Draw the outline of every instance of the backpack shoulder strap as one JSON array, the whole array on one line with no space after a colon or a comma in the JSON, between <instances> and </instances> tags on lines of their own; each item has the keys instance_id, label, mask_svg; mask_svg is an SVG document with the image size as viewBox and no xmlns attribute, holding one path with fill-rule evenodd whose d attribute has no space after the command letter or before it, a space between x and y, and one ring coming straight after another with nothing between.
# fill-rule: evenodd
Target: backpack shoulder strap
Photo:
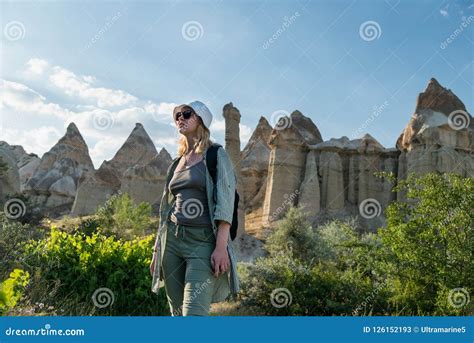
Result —
<instances>
[{"instance_id":1,"label":"backpack shoulder strap","mask_svg":"<svg viewBox=\"0 0 474 343\"><path fill-rule=\"evenodd\" d=\"M217 152L220 147L222 147L219 143L214 143L207 149L206 154L206 164L209 172L214 183L215 185L216 183L217 171Z\"/></svg>"}]
</instances>

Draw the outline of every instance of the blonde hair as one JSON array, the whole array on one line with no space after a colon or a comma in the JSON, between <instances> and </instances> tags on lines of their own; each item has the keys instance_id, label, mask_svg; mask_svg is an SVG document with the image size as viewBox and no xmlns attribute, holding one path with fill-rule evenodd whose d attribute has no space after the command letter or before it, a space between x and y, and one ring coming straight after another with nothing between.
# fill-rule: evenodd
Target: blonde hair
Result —
<instances>
[{"instance_id":1,"label":"blonde hair","mask_svg":"<svg viewBox=\"0 0 474 343\"><path fill-rule=\"evenodd\" d=\"M205 127L203 123L201 118L195 114L198 119L198 125L196 129L196 138L194 142L194 147L197 154L203 154L206 150L212 143L210 139L210 133L209 129ZM185 136L181 134L178 141L178 155L181 156L185 154L188 149L188 142ZM177 110L183 107L191 108L187 105L181 105L174 108L173 114L177 112Z\"/></svg>"}]
</instances>

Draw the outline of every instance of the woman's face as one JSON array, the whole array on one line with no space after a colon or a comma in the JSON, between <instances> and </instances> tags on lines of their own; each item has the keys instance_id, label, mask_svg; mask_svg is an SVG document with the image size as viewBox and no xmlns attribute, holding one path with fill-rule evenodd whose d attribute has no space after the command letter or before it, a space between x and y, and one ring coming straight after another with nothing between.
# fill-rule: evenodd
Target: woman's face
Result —
<instances>
[{"instance_id":1,"label":"woman's face","mask_svg":"<svg viewBox=\"0 0 474 343\"><path fill-rule=\"evenodd\" d=\"M175 124L177 128L179 133L186 135L194 133L199 125L199 119L192 108L188 106L181 106L176 108L174 112ZM192 113L188 119L184 118L190 113Z\"/></svg>"}]
</instances>

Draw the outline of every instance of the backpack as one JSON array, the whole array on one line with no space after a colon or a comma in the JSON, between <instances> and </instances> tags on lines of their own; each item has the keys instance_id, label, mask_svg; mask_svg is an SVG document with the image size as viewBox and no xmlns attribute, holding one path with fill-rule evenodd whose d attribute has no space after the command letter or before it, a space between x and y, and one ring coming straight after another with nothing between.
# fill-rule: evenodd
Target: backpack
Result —
<instances>
[{"instance_id":1,"label":"backpack","mask_svg":"<svg viewBox=\"0 0 474 343\"><path fill-rule=\"evenodd\" d=\"M213 143L208 149L206 153L206 162L208 170L215 185L216 185L217 165L217 152L221 145L217 143ZM230 234L231 240L234 240L237 234L238 222L238 211L239 195L236 189L235 194L233 216L232 221L230 229ZM216 197L216 193L214 191L214 198Z\"/></svg>"}]
</instances>

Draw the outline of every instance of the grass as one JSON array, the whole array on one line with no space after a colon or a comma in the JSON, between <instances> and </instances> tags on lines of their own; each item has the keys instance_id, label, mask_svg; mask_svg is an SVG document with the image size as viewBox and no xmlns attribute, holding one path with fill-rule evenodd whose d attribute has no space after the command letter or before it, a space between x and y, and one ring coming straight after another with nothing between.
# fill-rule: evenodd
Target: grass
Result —
<instances>
[{"instance_id":1,"label":"grass","mask_svg":"<svg viewBox=\"0 0 474 343\"><path fill-rule=\"evenodd\" d=\"M260 316L263 315L250 309L246 307L243 307L239 301L226 301L222 302L216 303L211 304L210 316Z\"/></svg>"}]
</instances>

